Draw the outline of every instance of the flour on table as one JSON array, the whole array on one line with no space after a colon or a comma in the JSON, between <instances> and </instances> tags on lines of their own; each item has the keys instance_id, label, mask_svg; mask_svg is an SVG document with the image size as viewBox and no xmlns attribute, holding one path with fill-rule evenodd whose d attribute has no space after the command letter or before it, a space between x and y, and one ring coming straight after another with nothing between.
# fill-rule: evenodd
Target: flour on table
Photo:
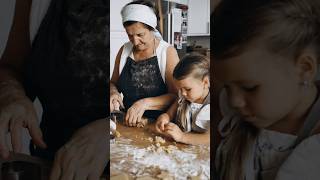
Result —
<instances>
[{"instance_id":1,"label":"flour on table","mask_svg":"<svg viewBox=\"0 0 320 180\"><path fill-rule=\"evenodd\" d=\"M127 172L131 175L138 178L151 178L160 179L165 173L161 174L161 172L166 172L168 176L176 180L184 180L192 178L203 180L210 179L210 150L208 146L187 146L186 148L180 149L173 145L164 146L165 140L163 142L160 138L156 138L150 143L154 143L144 148L139 148L133 145L126 139L121 137L117 139L117 143L110 145L111 153L110 151L111 160L110 167L124 172ZM146 140L151 141L148 137Z\"/></svg>"}]
</instances>

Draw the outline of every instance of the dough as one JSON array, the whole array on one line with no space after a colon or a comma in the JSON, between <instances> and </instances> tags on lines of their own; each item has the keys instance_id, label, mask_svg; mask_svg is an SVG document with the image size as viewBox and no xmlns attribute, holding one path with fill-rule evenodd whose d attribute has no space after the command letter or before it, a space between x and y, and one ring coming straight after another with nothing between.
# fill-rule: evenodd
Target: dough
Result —
<instances>
[{"instance_id":1,"label":"dough","mask_svg":"<svg viewBox=\"0 0 320 180\"><path fill-rule=\"evenodd\" d=\"M114 136L118 138L119 137L121 136L120 132L116 130L115 131L115 132Z\"/></svg>"},{"instance_id":2,"label":"dough","mask_svg":"<svg viewBox=\"0 0 320 180\"><path fill-rule=\"evenodd\" d=\"M157 174L157 178L161 179L162 180L174 180L174 177L170 175L167 171L161 171L161 172L158 176Z\"/></svg>"},{"instance_id":3,"label":"dough","mask_svg":"<svg viewBox=\"0 0 320 180\"><path fill-rule=\"evenodd\" d=\"M148 141L152 143L153 143L153 139L154 138L150 137L146 139L148 140Z\"/></svg>"},{"instance_id":4,"label":"dough","mask_svg":"<svg viewBox=\"0 0 320 180\"><path fill-rule=\"evenodd\" d=\"M142 118L140 122L137 123L137 127L139 128L143 128L146 124L147 126L148 120L147 118Z\"/></svg>"},{"instance_id":5,"label":"dough","mask_svg":"<svg viewBox=\"0 0 320 180\"><path fill-rule=\"evenodd\" d=\"M163 137L157 136L155 138L155 143L159 143L164 144L166 142L165 139L161 138Z\"/></svg>"}]
</instances>

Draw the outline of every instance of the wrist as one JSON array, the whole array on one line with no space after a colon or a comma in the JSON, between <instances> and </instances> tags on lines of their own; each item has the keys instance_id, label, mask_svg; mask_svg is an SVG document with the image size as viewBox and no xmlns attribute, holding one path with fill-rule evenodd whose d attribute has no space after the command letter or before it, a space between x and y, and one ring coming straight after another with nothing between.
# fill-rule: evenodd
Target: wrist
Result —
<instances>
[{"instance_id":1,"label":"wrist","mask_svg":"<svg viewBox=\"0 0 320 180\"><path fill-rule=\"evenodd\" d=\"M148 110L150 106L150 102L148 98L144 98L140 100L142 101L140 102L144 105L144 109L147 110Z\"/></svg>"},{"instance_id":2,"label":"wrist","mask_svg":"<svg viewBox=\"0 0 320 180\"><path fill-rule=\"evenodd\" d=\"M185 133L182 132L176 141L179 142L183 143L184 141L185 143Z\"/></svg>"},{"instance_id":3,"label":"wrist","mask_svg":"<svg viewBox=\"0 0 320 180\"><path fill-rule=\"evenodd\" d=\"M25 92L22 86L19 84L15 82L1 82L0 85L0 98L6 98L10 97L15 99L26 98Z\"/></svg>"},{"instance_id":4,"label":"wrist","mask_svg":"<svg viewBox=\"0 0 320 180\"><path fill-rule=\"evenodd\" d=\"M116 94L116 95L120 95L120 93L116 90L110 90L110 96Z\"/></svg>"},{"instance_id":5,"label":"wrist","mask_svg":"<svg viewBox=\"0 0 320 180\"><path fill-rule=\"evenodd\" d=\"M171 121L171 119L168 113L164 113L160 115L162 116L161 117L168 120L169 123Z\"/></svg>"}]
</instances>

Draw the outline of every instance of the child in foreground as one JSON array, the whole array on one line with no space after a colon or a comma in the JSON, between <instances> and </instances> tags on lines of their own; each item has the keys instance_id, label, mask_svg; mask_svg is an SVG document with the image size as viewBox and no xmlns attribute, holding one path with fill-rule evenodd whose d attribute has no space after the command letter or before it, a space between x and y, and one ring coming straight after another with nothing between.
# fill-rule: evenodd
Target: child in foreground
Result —
<instances>
[{"instance_id":1,"label":"child in foreground","mask_svg":"<svg viewBox=\"0 0 320 180\"><path fill-rule=\"evenodd\" d=\"M278 180L318 179L320 175L319 167L320 161L319 155L320 143L319 127L320 113L319 84L315 82L317 67L320 56L320 1L310 0L223 0L215 10L214 15L215 26L214 31L214 51L213 56L216 80L224 84L224 89L220 95L220 107L224 118L219 125L219 131L223 138L217 151L215 160L217 172L222 180Z\"/></svg>"},{"instance_id":2,"label":"child in foreground","mask_svg":"<svg viewBox=\"0 0 320 180\"><path fill-rule=\"evenodd\" d=\"M196 54L192 54L184 57L177 65L174 70L173 75L175 84L179 92L179 98L169 109L166 113L161 114L158 118L155 126L157 131L158 132L174 139L175 141L187 144L210 144L210 80L209 76L210 68L210 62L208 58L202 55ZM172 123L173 119L176 123Z\"/></svg>"}]
</instances>

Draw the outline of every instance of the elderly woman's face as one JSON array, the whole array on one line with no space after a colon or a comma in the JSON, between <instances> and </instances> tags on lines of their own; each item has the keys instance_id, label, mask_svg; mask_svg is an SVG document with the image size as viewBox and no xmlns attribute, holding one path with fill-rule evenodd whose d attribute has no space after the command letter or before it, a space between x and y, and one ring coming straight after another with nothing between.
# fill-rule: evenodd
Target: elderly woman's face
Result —
<instances>
[{"instance_id":1,"label":"elderly woman's face","mask_svg":"<svg viewBox=\"0 0 320 180\"><path fill-rule=\"evenodd\" d=\"M138 22L126 27L125 28L129 39L133 44L136 50L144 50L150 47L153 47L154 37L153 33L142 24L143 23Z\"/></svg>"}]
</instances>

